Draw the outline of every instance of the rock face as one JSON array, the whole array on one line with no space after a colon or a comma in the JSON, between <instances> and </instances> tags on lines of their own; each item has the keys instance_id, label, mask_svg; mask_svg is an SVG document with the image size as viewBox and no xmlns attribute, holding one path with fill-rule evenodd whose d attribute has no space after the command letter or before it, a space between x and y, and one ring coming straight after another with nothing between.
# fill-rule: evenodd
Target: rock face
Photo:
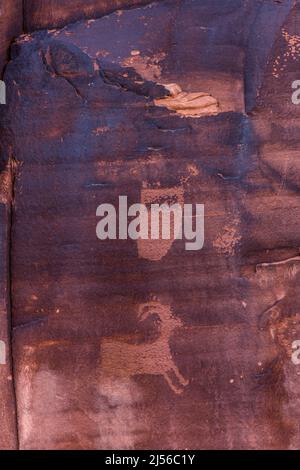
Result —
<instances>
[{"instance_id":1,"label":"rock face","mask_svg":"<svg viewBox=\"0 0 300 470\"><path fill-rule=\"evenodd\" d=\"M1 0L0 11L0 75L1 75L4 65L6 62L9 55L9 47L12 39L22 33L23 23L22 0Z\"/></svg>"},{"instance_id":2,"label":"rock face","mask_svg":"<svg viewBox=\"0 0 300 470\"><path fill-rule=\"evenodd\" d=\"M14 384L12 370L11 340L12 334L11 313L10 278L10 241L12 174L12 160L8 158L9 150L6 145L7 141L4 137L6 130L3 128L0 129L0 258L1 262L0 267L0 389L1 393L0 410L0 421L1 425L0 444L0 449L14 449L18 446ZM12 39L22 33L22 0L2 0L0 6L0 79L9 55L9 49ZM4 110L4 106L0 103L0 117ZM3 98L2 92L4 87L1 85L1 103Z\"/></svg>"},{"instance_id":3,"label":"rock face","mask_svg":"<svg viewBox=\"0 0 300 470\"><path fill-rule=\"evenodd\" d=\"M17 448L17 428L16 417L15 394L14 392L11 355L11 322L10 318L9 263L9 249L10 243L9 239L10 221L10 216L9 205L4 204L1 200L0 207L0 241L1 259L0 282L0 374L1 402L0 406L1 420L0 448L5 450Z\"/></svg>"},{"instance_id":4,"label":"rock face","mask_svg":"<svg viewBox=\"0 0 300 470\"><path fill-rule=\"evenodd\" d=\"M61 27L67 24L83 19L87 19L96 18L110 13L119 9L126 9L152 3L152 0L62 0L25 0L25 26L27 31L52 27Z\"/></svg>"},{"instance_id":5,"label":"rock face","mask_svg":"<svg viewBox=\"0 0 300 470\"><path fill-rule=\"evenodd\" d=\"M2 211L9 227L2 242L10 261L8 287L2 289L4 299L9 288L11 302L6 304L2 317L12 315L13 381L16 396L18 441L21 449L183 449L278 449L299 448L299 368L291 361L293 341L300 338L299 303L299 158L299 108L291 102L292 83L299 78L299 3L293 1L227 0L185 0L160 2L128 9L139 2L110 2L109 9L122 8L102 18L83 20L60 29L44 30L21 36L15 41L5 75L9 99L1 118L2 174L9 169L8 188L3 197ZM97 206L108 202L117 207L120 195L128 196L128 205L141 202L148 207L152 203L205 204L205 242L202 251L186 251L185 240L97 240ZM108 2L80 2L74 17L74 2L64 1L54 17L52 27L89 15L89 4L93 7L92 17L103 13ZM35 4L41 7L27 17L27 28L50 27L47 14L56 2L26 2L29 13ZM14 419L7 418L11 446L15 445ZM13 391L7 387L7 395L13 417ZM7 370L0 375L4 386ZM40 422L47 431L41 433Z\"/></svg>"},{"instance_id":6,"label":"rock face","mask_svg":"<svg viewBox=\"0 0 300 470\"><path fill-rule=\"evenodd\" d=\"M25 32L48 28L62 27L69 23L84 19L98 18L121 8L127 9L151 3L151 0L1 0L0 11L0 77L9 56L9 50L11 42L18 36Z\"/></svg>"}]
</instances>

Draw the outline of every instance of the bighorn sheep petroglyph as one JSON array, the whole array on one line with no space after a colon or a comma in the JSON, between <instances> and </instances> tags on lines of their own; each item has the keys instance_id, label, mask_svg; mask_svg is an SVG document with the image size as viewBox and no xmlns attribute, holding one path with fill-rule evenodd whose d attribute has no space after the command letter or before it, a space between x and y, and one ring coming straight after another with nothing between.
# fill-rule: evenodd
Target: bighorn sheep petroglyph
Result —
<instances>
[{"instance_id":1,"label":"bighorn sheep petroglyph","mask_svg":"<svg viewBox=\"0 0 300 470\"><path fill-rule=\"evenodd\" d=\"M162 376L166 381L171 389L177 394L182 393L184 388L189 382L180 372L173 359L169 343L171 337L174 331L182 326L181 320L173 316L170 306L162 304L155 300L139 306L137 315L139 321L143 321L152 316L158 317L159 331L159 336L152 341L140 344L131 344L122 338L117 337L104 338L101 345L101 375L104 379L108 377L123 378L129 378L143 374L148 374Z\"/></svg>"}]
</instances>

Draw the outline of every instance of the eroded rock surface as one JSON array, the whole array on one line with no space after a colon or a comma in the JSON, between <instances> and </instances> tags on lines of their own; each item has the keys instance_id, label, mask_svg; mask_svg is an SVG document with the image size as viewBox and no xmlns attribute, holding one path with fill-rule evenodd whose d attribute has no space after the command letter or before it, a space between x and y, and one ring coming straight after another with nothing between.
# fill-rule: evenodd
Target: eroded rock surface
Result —
<instances>
[{"instance_id":1,"label":"eroded rock surface","mask_svg":"<svg viewBox=\"0 0 300 470\"><path fill-rule=\"evenodd\" d=\"M295 44L300 15L298 2L184 0L176 2L164 1L141 8L119 11L99 19L83 21L59 29L28 34L17 39L5 77L8 87L8 106L1 125L9 130L2 139L15 158L11 234L11 285L14 363L20 447L44 449L225 448L299 448L299 370L291 361L291 343L299 331L299 221L298 184L299 110L291 101L291 83L298 78L299 52ZM130 203L158 201L205 204L205 246L200 252L186 252L183 240L142 243L132 240L96 240L96 207L103 202L117 205L119 195L127 195ZM177 112L195 109L194 104L205 113Z\"/></svg>"},{"instance_id":2,"label":"eroded rock surface","mask_svg":"<svg viewBox=\"0 0 300 470\"><path fill-rule=\"evenodd\" d=\"M9 48L11 43L14 38L22 33L23 27L23 19L22 0L2 0L0 6L0 77L1 77L3 68L6 63L9 56Z\"/></svg>"},{"instance_id":3,"label":"eroded rock surface","mask_svg":"<svg viewBox=\"0 0 300 470\"><path fill-rule=\"evenodd\" d=\"M103 16L119 9L127 9L148 4L154 2L151 0L63 0L25 0L24 11L25 15L24 19L26 30L31 31L52 27L62 27L67 24L80 20L85 19L97 18Z\"/></svg>"}]
</instances>

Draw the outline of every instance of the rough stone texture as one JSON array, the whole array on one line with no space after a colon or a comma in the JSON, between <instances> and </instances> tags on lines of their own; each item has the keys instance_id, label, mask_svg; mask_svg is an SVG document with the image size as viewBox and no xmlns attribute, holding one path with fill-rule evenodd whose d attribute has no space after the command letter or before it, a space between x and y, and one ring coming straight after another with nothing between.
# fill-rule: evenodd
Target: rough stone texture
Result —
<instances>
[{"instance_id":1,"label":"rough stone texture","mask_svg":"<svg viewBox=\"0 0 300 470\"><path fill-rule=\"evenodd\" d=\"M291 343L300 336L299 303L299 108L291 103L291 83L299 78L299 2L247 0L174 0L118 12L96 20L78 22L61 30L43 31L21 37L13 47L12 60L4 75L8 86L8 105L2 121L4 147L15 157L11 237L11 279L14 363L20 448L25 449L114 449L171 448L299 449L299 368L291 362ZM206 204L205 248L198 252L186 252L183 241L170 242L100 241L96 239L96 207L103 202L117 204L119 195L128 195L129 203L167 201Z\"/></svg>"},{"instance_id":2,"label":"rough stone texture","mask_svg":"<svg viewBox=\"0 0 300 470\"><path fill-rule=\"evenodd\" d=\"M3 68L7 60L9 47L11 43L14 38L22 33L23 25L23 21L22 0L1 0L0 5L0 78L2 73Z\"/></svg>"},{"instance_id":3,"label":"rough stone texture","mask_svg":"<svg viewBox=\"0 0 300 470\"><path fill-rule=\"evenodd\" d=\"M2 168L0 180L1 185L0 202L0 257L1 261L0 274L0 388L1 392L0 411L0 421L1 425L0 442L0 448L3 450L11 450L17 448L17 432L15 410L15 398L13 380L11 357L11 330L10 307L10 275L9 271L10 223L10 206L8 198L10 198L9 189L11 187L10 180L10 171L6 168Z\"/></svg>"},{"instance_id":4,"label":"rough stone texture","mask_svg":"<svg viewBox=\"0 0 300 470\"><path fill-rule=\"evenodd\" d=\"M18 36L24 32L33 31L39 29L61 27L65 25L79 20L97 18L121 8L131 8L151 3L151 0L1 0L0 7L0 77L9 57L9 50L11 42Z\"/></svg>"},{"instance_id":5,"label":"rough stone texture","mask_svg":"<svg viewBox=\"0 0 300 470\"><path fill-rule=\"evenodd\" d=\"M52 27L61 27L69 23L83 19L87 19L96 18L110 13L118 9L130 8L151 3L153 3L152 0L62 0L24 0L25 30L30 31Z\"/></svg>"},{"instance_id":6,"label":"rough stone texture","mask_svg":"<svg viewBox=\"0 0 300 470\"><path fill-rule=\"evenodd\" d=\"M1 394L0 407L0 448L7 450L14 449L18 446L17 439L17 430L16 423L13 379L11 357L11 343L10 292L10 245L11 195L11 172L12 162L8 159L9 150L7 147L7 138L4 145L4 129L0 129L0 390ZM12 40L22 32L22 0L2 0L0 3L0 80L2 77L3 69L9 56L9 47ZM5 109L3 105L0 105L0 117Z\"/></svg>"}]
</instances>

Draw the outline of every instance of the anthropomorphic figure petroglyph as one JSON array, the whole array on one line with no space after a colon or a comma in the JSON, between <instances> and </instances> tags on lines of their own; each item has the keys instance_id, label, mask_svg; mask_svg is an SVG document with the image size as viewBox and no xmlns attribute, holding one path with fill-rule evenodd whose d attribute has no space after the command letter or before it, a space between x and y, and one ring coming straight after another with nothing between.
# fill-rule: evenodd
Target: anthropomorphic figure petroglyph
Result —
<instances>
[{"instance_id":1,"label":"anthropomorphic figure petroglyph","mask_svg":"<svg viewBox=\"0 0 300 470\"><path fill-rule=\"evenodd\" d=\"M158 300L154 300L139 306L137 315L139 321L144 321L152 316L157 317L159 326L159 335L152 341L140 344L131 344L124 339L118 337L104 338L101 345L101 376L104 380L108 377L123 378L129 378L143 374L147 374L163 376L169 386L176 394L180 394L189 383L180 372L173 359L169 343L172 335L176 329L183 326L181 320L173 316L170 306L161 304Z\"/></svg>"}]
</instances>

